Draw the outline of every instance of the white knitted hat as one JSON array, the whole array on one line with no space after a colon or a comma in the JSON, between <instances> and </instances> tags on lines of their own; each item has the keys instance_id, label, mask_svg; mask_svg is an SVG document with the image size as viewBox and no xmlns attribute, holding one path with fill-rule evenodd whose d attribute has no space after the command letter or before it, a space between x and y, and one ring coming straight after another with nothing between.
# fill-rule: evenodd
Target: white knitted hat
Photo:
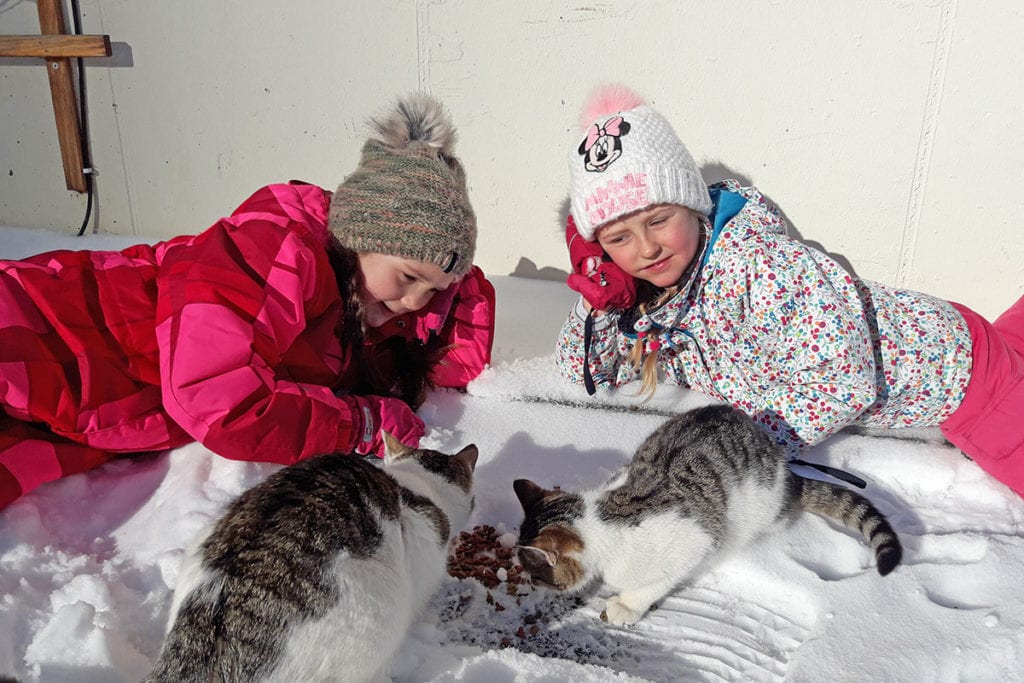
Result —
<instances>
[{"instance_id":1,"label":"white knitted hat","mask_svg":"<svg viewBox=\"0 0 1024 683\"><path fill-rule=\"evenodd\" d=\"M614 85L598 88L588 102L581 121L585 134L581 142L571 150L569 157L572 184L570 200L572 213L580 236L594 242L596 230L605 224L622 216L659 203L673 203L688 207L706 215L711 211L712 205L706 185L691 156L667 120L629 89Z\"/></svg>"}]
</instances>

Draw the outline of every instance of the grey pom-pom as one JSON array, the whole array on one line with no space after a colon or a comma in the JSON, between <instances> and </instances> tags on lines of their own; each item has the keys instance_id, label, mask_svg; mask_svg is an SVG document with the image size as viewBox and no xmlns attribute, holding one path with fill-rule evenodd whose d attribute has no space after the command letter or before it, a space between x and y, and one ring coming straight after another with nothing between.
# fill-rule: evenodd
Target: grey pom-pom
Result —
<instances>
[{"instance_id":1,"label":"grey pom-pom","mask_svg":"<svg viewBox=\"0 0 1024 683\"><path fill-rule=\"evenodd\" d=\"M424 144L437 148L443 155L452 156L456 133L450 117L440 102L431 96L423 93L418 93L399 100L393 111L383 118L373 118L370 122L381 142L398 151L416 143Z\"/></svg>"}]
</instances>

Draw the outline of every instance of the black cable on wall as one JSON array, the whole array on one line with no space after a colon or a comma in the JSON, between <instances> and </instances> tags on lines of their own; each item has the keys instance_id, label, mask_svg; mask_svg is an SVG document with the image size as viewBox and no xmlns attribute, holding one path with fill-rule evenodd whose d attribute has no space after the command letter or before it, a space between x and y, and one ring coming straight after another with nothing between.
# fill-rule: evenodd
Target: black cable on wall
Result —
<instances>
[{"instance_id":1,"label":"black cable on wall","mask_svg":"<svg viewBox=\"0 0 1024 683\"><path fill-rule=\"evenodd\" d=\"M94 171L92 167L88 131L86 96L85 74L83 59L79 56L77 60L78 80L78 90L80 110L80 142L84 167L83 171L86 182L87 192L87 207L81 226L77 234L81 236L85 234L91 215L94 197ZM71 0L72 18L75 35L82 35L79 3L78 0Z\"/></svg>"}]
</instances>

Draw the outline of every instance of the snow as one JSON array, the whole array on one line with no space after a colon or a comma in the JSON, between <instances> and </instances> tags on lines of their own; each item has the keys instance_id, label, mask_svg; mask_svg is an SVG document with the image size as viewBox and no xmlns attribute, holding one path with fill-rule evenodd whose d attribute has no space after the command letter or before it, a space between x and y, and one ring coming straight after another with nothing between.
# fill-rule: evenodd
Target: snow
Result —
<instances>
[{"instance_id":1,"label":"snow","mask_svg":"<svg viewBox=\"0 0 1024 683\"><path fill-rule=\"evenodd\" d=\"M594 681L998 681L1019 680L1024 662L1024 502L943 441L936 431L886 432L846 431L808 453L806 459L849 470L868 480L867 494L890 519L905 547L904 564L885 579L875 573L871 551L856 537L810 514L797 515L672 595L632 628L612 628L597 619L607 593L599 589L576 600L525 587L518 604L499 587L492 592L504 611L487 601L488 590L473 580L448 579L408 635L392 668L395 681L569 682ZM121 460L40 488L0 514L0 673L25 681L135 681L145 675L159 651L183 548L233 497L277 469L272 465L227 461L194 444L168 452ZM499 276L495 362L465 393L435 392L419 412L430 427L423 445L451 452L472 441L480 447L473 525L493 524L503 544L512 543L521 515L511 482L520 476L568 489L597 484L611 473L668 414L709 400L668 386L644 405L626 392L601 392L593 398L558 378L551 349L574 296L560 283ZM18 257L55 248L119 248L141 239L68 235L0 227L0 257ZM522 638L515 633L523 623L539 627Z\"/></svg>"}]
</instances>

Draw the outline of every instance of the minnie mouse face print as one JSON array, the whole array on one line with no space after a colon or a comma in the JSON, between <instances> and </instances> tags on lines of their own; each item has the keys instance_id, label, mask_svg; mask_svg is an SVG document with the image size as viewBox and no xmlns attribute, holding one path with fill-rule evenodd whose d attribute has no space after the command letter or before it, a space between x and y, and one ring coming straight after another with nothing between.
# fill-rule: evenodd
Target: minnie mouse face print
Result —
<instances>
[{"instance_id":1,"label":"minnie mouse face print","mask_svg":"<svg viewBox=\"0 0 1024 683\"><path fill-rule=\"evenodd\" d=\"M601 125L594 123L588 128L586 137L578 148L579 155L583 156L585 169L590 172L603 172L622 154L622 147L621 138L630 132L630 124L620 116L615 116L608 119Z\"/></svg>"}]
</instances>

